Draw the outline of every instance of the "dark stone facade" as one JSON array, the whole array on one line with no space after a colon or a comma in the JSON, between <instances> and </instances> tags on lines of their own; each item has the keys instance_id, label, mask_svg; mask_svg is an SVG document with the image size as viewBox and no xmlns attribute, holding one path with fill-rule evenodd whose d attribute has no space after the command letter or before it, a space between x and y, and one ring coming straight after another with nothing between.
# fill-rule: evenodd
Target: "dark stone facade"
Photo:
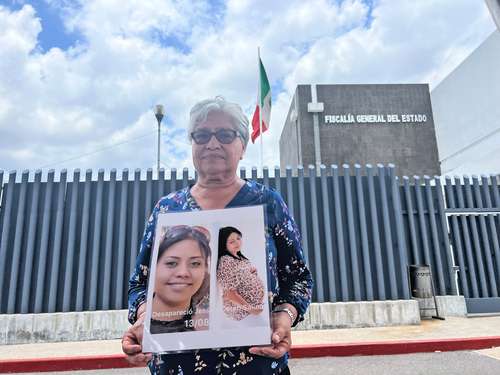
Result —
<instances>
[{"instance_id":1,"label":"dark stone facade","mask_svg":"<svg viewBox=\"0 0 500 375\"><path fill-rule=\"evenodd\" d=\"M436 138L428 84L393 84L389 85L316 85L317 101L325 106L322 112L317 113L320 143L321 163L326 165L359 164L395 164L397 175L440 175L440 169ZM311 85L298 85L280 139L280 165L282 170L287 166L316 165L313 130L313 113L308 112L308 105L311 101Z\"/></svg>"}]
</instances>

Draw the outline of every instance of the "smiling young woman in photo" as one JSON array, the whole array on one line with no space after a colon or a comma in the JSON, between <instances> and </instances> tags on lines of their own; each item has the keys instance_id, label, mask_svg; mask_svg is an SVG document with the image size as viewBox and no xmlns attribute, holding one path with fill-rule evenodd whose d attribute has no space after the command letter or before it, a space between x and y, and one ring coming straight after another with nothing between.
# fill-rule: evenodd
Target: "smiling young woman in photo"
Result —
<instances>
[{"instance_id":1,"label":"smiling young woman in photo","mask_svg":"<svg viewBox=\"0 0 500 375\"><path fill-rule=\"evenodd\" d=\"M210 250L207 235L198 227L176 226L167 229L164 237L159 246L155 277L152 318L150 329L152 334L208 329L208 318L207 309L209 289L209 266Z\"/></svg>"}]
</instances>

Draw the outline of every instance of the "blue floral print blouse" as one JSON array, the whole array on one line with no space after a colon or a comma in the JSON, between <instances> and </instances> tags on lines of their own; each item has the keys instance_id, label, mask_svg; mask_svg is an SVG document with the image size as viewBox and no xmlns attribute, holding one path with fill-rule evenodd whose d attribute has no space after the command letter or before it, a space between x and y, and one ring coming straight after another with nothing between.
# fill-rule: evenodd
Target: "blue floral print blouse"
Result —
<instances>
[{"instance_id":1,"label":"blue floral print blouse","mask_svg":"<svg viewBox=\"0 0 500 375\"><path fill-rule=\"evenodd\" d=\"M299 313L294 325L301 321L310 303L313 280L305 263L299 231L282 198L276 191L252 180L248 180L226 207L237 207L263 204L266 208L267 220L266 236L269 273L269 287L271 292L272 307L286 302L294 305ZM287 365L288 355L278 359L269 358L250 354L247 347L237 348L205 349L189 352L155 355L149 365L152 374L184 375L193 374L207 375L212 374L264 375L279 374ZM130 278L128 295L129 309L128 319L132 325L136 320L137 307L146 300L148 275L152 245L158 214L170 211L189 211L201 209L187 187L162 198L156 205L147 223L137 259L135 270Z\"/></svg>"}]
</instances>

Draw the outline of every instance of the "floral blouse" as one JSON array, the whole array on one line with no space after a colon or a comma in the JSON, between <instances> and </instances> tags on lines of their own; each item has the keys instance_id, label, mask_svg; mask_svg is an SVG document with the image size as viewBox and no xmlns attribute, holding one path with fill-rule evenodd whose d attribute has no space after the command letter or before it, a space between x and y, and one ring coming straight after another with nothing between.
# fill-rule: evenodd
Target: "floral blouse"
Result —
<instances>
[{"instance_id":1,"label":"floral blouse","mask_svg":"<svg viewBox=\"0 0 500 375\"><path fill-rule=\"evenodd\" d=\"M234 258L228 255L225 255L220 258L217 274L217 280L221 285L223 292L234 290L248 303L254 308L262 307L264 295L264 285L255 268L249 260L244 258L240 259ZM242 308L228 299L224 299L223 306L223 310L227 316L238 321L243 319L248 316L250 312Z\"/></svg>"},{"instance_id":2,"label":"floral blouse","mask_svg":"<svg viewBox=\"0 0 500 375\"><path fill-rule=\"evenodd\" d=\"M298 315L295 325L302 320L311 299L313 281L304 259L299 231L282 198L276 191L249 179L226 207L237 207L249 205L265 205L267 218L266 238L267 256L269 271L269 285L273 307L283 303L290 303L297 309ZM154 355L149 365L152 374L184 375L193 374L207 375L212 374L263 375L279 374L287 365L288 355L276 359L250 354L246 346L236 348L204 349L184 353ZM201 209L190 193L189 188L185 188L160 199L155 206L146 226L135 268L129 280L129 289L128 293L129 311L128 320L133 324L136 320L137 307L146 299L150 259L158 213L170 211L189 211Z\"/></svg>"}]
</instances>

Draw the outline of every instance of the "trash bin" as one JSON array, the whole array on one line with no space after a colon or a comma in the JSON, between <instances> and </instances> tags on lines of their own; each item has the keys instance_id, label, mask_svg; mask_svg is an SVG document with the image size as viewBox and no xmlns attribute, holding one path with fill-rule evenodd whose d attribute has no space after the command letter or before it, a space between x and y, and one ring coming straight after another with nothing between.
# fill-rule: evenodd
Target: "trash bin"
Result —
<instances>
[{"instance_id":1,"label":"trash bin","mask_svg":"<svg viewBox=\"0 0 500 375\"><path fill-rule=\"evenodd\" d=\"M425 265L410 265L409 268L411 293L412 297L417 298L430 298L434 297L430 267Z\"/></svg>"},{"instance_id":2,"label":"trash bin","mask_svg":"<svg viewBox=\"0 0 500 375\"><path fill-rule=\"evenodd\" d=\"M444 320L444 317L440 316L434 291L431 268L427 265L409 265L408 268L409 285L412 298L414 298L418 300L421 318L426 318L430 317L436 319ZM428 311L434 311L436 315L429 315Z\"/></svg>"}]
</instances>

